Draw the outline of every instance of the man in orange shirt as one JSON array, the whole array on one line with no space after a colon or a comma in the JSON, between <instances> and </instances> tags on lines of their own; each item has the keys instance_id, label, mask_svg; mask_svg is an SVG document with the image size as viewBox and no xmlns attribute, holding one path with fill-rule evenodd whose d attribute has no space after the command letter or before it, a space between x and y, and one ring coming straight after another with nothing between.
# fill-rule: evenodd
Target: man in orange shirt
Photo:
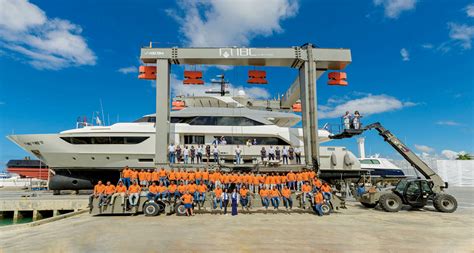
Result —
<instances>
[{"instance_id":1,"label":"man in orange shirt","mask_svg":"<svg viewBox=\"0 0 474 253\"><path fill-rule=\"evenodd\" d=\"M320 188L321 191L324 197L324 199L329 200L331 199L331 194L332 196L331 192L332 190L331 188L327 182L324 182Z\"/></svg>"},{"instance_id":2,"label":"man in orange shirt","mask_svg":"<svg viewBox=\"0 0 474 253\"><path fill-rule=\"evenodd\" d=\"M305 209L306 200L309 196L309 199L311 199L312 195L311 193L312 189L308 182L307 181L302 187L302 201L303 209Z\"/></svg>"},{"instance_id":3,"label":"man in orange shirt","mask_svg":"<svg viewBox=\"0 0 474 253\"><path fill-rule=\"evenodd\" d=\"M223 191L222 189L219 185L215 188L214 193L213 208L216 209L217 207L217 203L219 203L220 207L221 210L222 208L223 201L222 197Z\"/></svg>"},{"instance_id":4,"label":"man in orange shirt","mask_svg":"<svg viewBox=\"0 0 474 253\"><path fill-rule=\"evenodd\" d=\"M145 180L147 181L146 186L147 186L151 185L152 181L152 174L151 170L147 170L145 173Z\"/></svg>"},{"instance_id":5,"label":"man in orange shirt","mask_svg":"<svg viewBox=\"0 0 474 253\"><path fill-rule=\"evenodd\" d=\"M197 185L193 182L195 181L189 181L189 183L186 188L188 192L192 195L193 195L194 202L195 201L197 201L199 196L197 190Z\"/></svg>"},{"instance_id":6,"label":"man in orange shirt","mask_svg":"<svg viewBox=\"0 0 474 253\"><path fill-rule=\"evenodd\" d=\"M146 174L145 170L142 169L138 174L138 178L140 182L140 186L145 187L146 187L147 182L146 179Z\"/></svg>"},{"instance_id":7,"label":"man in orange shirt","mask_svg":"<svg viewBox=\"0 0 474 253\"><path fill-rule=\"evenodd\" d=\"M94 186L94 190L92 195L90 195L89 200L89 208L93 209L92 208L93 199L95 198L99 198L101 200L103 195L105 191L105 185L99 180L97 184ZM99 203L99 208L101 203L101 201L100 200Z\"/></svg>"},{"instance_id":8,"label":"man in orange shirt","mask_svg":"<svg viewBox=\"0 0 474 253\"><path fill-rule=\"evenodd\" d=\"M248 190L245 185L243 185L239 192L240 194L240 202L242 206L243 209L246 208L248 212L249 209L248 204L249 197L248 199Z\"/></svg>"},{"instance_id":9,"label":"man in orange shirt","mask_svg":"<svg viewBox=\"0 0 474 253\"><path fill-rule=\"evenodd\" d=\"M192 195L187 191L186 191L184 195L180 198L183 202L185 209L186 207L186 212L187 216L193 216L192 204L194 200Z\"/></svg>"},{"instance_id":10,"label":"man in orange shirt","mask_svg":"<svg viewBox=\"0 0 474 253\"><path fill-rule=\"evenodd\" d=\"M126 187L130 187L129 186L131 182L130 179L131 181L131 172L132 174L131 168L130 170L128 166L124 166L126 167L122 170L122 178L124 183Z\"/></svg>"},{"instance_id":11,"label":"man in orange shirt","mask_svg":"<svg viewBox=\"0 0 474 253\"><path fill-rule=\"evenodd\" d=\"M323 196L321 192L322 191L316 190L316 192L314 194L314 210L318 215L319 216L323 216L322 206L324 199L323 201Z\"/></svg>"},{"instance_id":12,"label":"man in orange shirt","mask_svg":"<svg viewBox=\"0 0 474 253\"><path fill-rule=\"evenodd\" d=\"M160 168L162 169L159 171L160 184L161 183L166 186L168 184L167 179L167 173L165 169L164 168Z\"/></svg>"},{"instance_id":13,"label":"man in orange shirt","mask_svg":"<svg viewBox=\"0 0 474 253\"><path fill-rule=\"evenodd\" d=\"M138 173L139 173L136 169L132 169L130 173L131 183L132 185L134 181L138 180ZM129 184L128 188L130 186Z\"/></svg>"},{"instance_id":14,"label":"man in orange shirt","mask_svg":"<svg viewBox=\"0 0 474 253\"><path fill-rule=\"evenodd\" d=\"M183 196L187 190L187 186L183 184L185 183L182 181L181 181L179 186L177 188L178 194L179 192L179 197Z\"/></svg>"},{"instance_id":15,"label":"man in orange shirt","mask_svg":"<svg viewBox=\"0 0 474 253\"><path fill-rule=\"evenodd\" d=\"M177 173L173 170L175 169L171 169L171 170L168 174L168 183L171 183L173 180L176 184L177 177L176 179L177 174L176 176Z\"/></svg>"},{"instance_id":16,"label":"man in orange shirt","mask_svg":"<svg viewBox=\"0 0 474 253\"><path fill-rule=\"evenodd\" d=\"M290 171L287 175L288 183L288 187L289 185L290 190L296 190L296 174L292 171Z\"/></svg>"},{"instance_id":17,"label":"man in orange shirt","mask_svg":"<svg viewBox=\"0 0 474 253\"><path fill-rule=\"evenodd\" d=\"M303 180L303 176L302 172L298 172L296 175L297 187L297 191L301 191L302 189L303 184L304 184Z\"/></svg>"},{"instance_id":18,"label":"man in orange shirt","mask_svg":"<svg viewBox=\"0 0 474 253\"><path fill-rule=\"evenodd\" d=\"M106 206L109 204L113 194L115 193L115 186L109 181L107 181L105 188L104 193L101 198L101 204L98 205L101 205Z\"/></svg>"},{"instance_id":19,"label":"man in orange shirt","mask_svg":"<svg viewBox=\"0 0 474 253\"><path fill-rule=\"evenodd\" d=\"M181 171L181 178L185 185L189 184L188 183L188 173L185 168Z\"/></svg>"},{"instance_id":20,"label":"man in orange shirt","mask_svg":"<svg viewBox=\"0 0 474 253\"><path fill-rule=\"evenodd\" d=\"M210 178L209 171L208 173L207 169L206 167L202 173L202 180L203 180L205 185L208 186L209 189L213 188L212 187L210 183L209 182Z\"/></svg>"},{"instance_id":21,"label":"man in orange shirt","mask_svg":"<svg viewBox=\"0 0 474 253\"><path fill-rule=\"evenodd\" d=\"M136 180L128 189L129 201L130 206L137 206L139 201L141 188L138 184Z\"/></svg>"},{"instance_id":22,"label":"man in orange shirt","mask_svg":"<svg viewBox=\"0 0 474 253\"><path fill-rule=\"evenodd\" d=\"M168 187L169 198L171 199L173 196L175 201L177 199L180 197L179 192L177 188L179 187L176 185L174 180L173 179L170 183L170 185Z\"/></svg>"},{"instance_id":23,"label":"man in orange shirt","mask_svg":"<svg viewBox=\"0 0 474 253\"><path fill-rule=\"evenodd\" d=\"M283 197L283 201L286 208L288 211L288 206L291 210L292 208L293 203L291 195L291 190L285 185L281 192L281 193Z\"/></svg>"},{"instance_id":24,"label":"man in orange shirt","mask_svg":"<svg viewBox=\"0 0 474 253\"><path fill-rule=\"evenodd\" d=\"M152 178L152 182L154 182L156 184L160 183L159 182L159 174L158 169L155 169L151 174Z\"/></svg>"},{"instance_id":25,"label":"man in orange shirt","mask_svg":"<svg viewBox=\"0 0 474 253\"><path fill-rule=\"evenodd\" d=\"M193 182L195 181L196 175L194 171L189 171L187 175L188 175L187 177L188 179L188 183L192 181Z\"/></svg>"},{"instance_id":26,"label":"man in orange shirt","mask_svg":"<svg viewBox=\"0 0 474 253\"><path fill-rule=\"evenodd\" d=\"M199 168L197 168L194 174L195 180L197 185L200 185L202 178L202 172L200 172Z\"/></svg>"},{"instance_id":27,"label":"man in orange shirt","mask_svg":"<svg viewBox=\"0 0 474 253\"><path fill-rule=\"evenodd\" d=\"M263 186L260 190L259 194L261 198L262 206L264 206L267 210L270 202L269 199L270 194L269 190L267 190L266 186Z\"/></svg>"},{"instance_id":28,"label":"man in orange shirt","mask_svg":"<svg viewBox=\"0 0 474 253\"><path fill-rule=\"evenodd\" d=\"M272 189L270 193L272 206L275 208L273 209L278 209L280 202L280 193L279 191L276 187Z\"/></svg>"},{"instance_id":29,"label":"man in orange shirt","mask_svg":"<svg viewBox=\"0 0 474 253\"><path fill-rule=\"evenodd\" d=\"M158 187L158 191L157 198L162 199L160 200L164 200L167 199L168 195L168 188L162 183L160 183Z\"/></svg>"},{"instance_id":30,"label":"man in orange shirt","mask_svg":"<svg viewBox=\"0 0 474 253\"><path fill-rule=\"evenodd\" d=\"M321 181L316 177L314 177L313 182L313 186L319 190L321 189L322 185Z\"/></svg>"},{"instance_id":31,"label":"man in orange shirt","mask_svg":"<svg viewBox=\"0 0 474 253\"><path fill-rule=\"evenodd\" d=\"M113 205L115 202L116 197L120 196L122 201L121 200L121 205L124 206L125 202L127 188L126 187L122 182L123 181L119 181L118 185L117 185L115 193L112 196L111 200L110 205Z\"/></svg>"},{"instance_id":32,"label":"man in orange shirt","mask_svg":"<svg viewBox=\"0 0 474 253\"><path fill-rule=\"evenodd\" d=\"M201 180L199 185L197 186L198 198L197 200L200 205L203 206L205 201L205 197L207 190L207 186L205 185L203 180Z\"/></svg>"},{"instance_id":33,"label":"man in orange shirt","mask_svg":"<svg viewBox=\"0 0 474 253\"><path fill-rule=\"evenodd\" d=\"M150 200L154 200L154 201L158 198L159 194L159 189L155 182L153 182L151 186L148 189L149 192L147 194L147 199Z\"/></svg>"}]
</instances>

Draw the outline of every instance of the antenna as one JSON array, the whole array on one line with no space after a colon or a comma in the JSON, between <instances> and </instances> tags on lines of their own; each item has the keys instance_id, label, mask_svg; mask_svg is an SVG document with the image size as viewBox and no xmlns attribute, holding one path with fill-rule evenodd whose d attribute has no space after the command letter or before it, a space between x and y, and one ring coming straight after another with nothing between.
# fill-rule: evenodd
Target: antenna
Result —
<instances>
[{"instance_id":1,"label":"antenna","mask_svg":"<svg viewBox=\"0 0 474 253\"><path fill-rule=\"evenodd\" d=\"M101 112L102 116L102 122L104 122L105 124L106 120L105 122L105 117L102 103L102 99L100 99Z\"/></svg>"}]
</instances>

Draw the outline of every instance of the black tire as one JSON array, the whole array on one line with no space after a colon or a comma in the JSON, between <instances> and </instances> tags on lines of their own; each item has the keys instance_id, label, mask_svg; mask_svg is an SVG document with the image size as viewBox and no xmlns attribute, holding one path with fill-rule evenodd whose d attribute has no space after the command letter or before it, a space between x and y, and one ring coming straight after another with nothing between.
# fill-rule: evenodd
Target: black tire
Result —
<instances>
[{"instance_id":1,"label":"black tire","mask_svg":"<svg viewBox=\"0 0 474 253\"><path fill-rule=\"evenodd\" d=\"M450 213L454 212L457 208L457 201L452 195L446 194L437 194L434 199L433 201L433 205L437 211L441 212Z\"/></svg>"},{"instance_id":2,"label":"black tire","mask_svg":"<svg viewBox=\"0 0 474 253\"><path fill-rule=\"evenodd\" d=\"M375 208L377 206L378 202L374 203L370 203L360 202L364 207L369 208Z\"/></svg>"},{"instance_id":3,"label":"black tire","mask_svg":"<svg viewBox=\"0 0 474 253\"><path fill-rule=\"evenodd\" d=\"M154 202L149 202L145 204L143 208L143 213L144 211L145 216L155 216L159 214L160 210L159 204L158 204Z\"/></svg>"},{"instance_id":4,"label":"black tire","mask_svg":"<svg viewBox=\"0 0 474 253\"><path fill-rule=\"evenodd\" d=\"M176 215L179 216L186 216L186 209L184 205L185 204L179 204L175 209Z\"/></svg>"},{"instance_id":5,"label":"black tire","mask_svg":"<svg viewBox=\"0 0 474 253\"><path fill-rule=\"evenodd\" d=\"M166 203L162 201L158 201L160 200L156 201L157 204L159 209L159 214L163 213L165 211Z\"/></svg>"},{"instance_id":6,"label":"black tire","mask_svg":"<svg viewBox=\"0 0 474 253\"><path fill-rule=\"evenodd\" d=\"M331 206L326 203L324 203L321 205L321 209L323 213L323 215L328 215L330 214L332 210Z\"/></svg>"},{"instance_id":7,"label":"black tire","mask_svg":"<svg viewBox=\"0 0 474 253\"><path fill-rule=\"evenodd\" d=\"M380 196L379 202L382 209L388 212L398 212L402 207L402 201L400 198L400 197L393 193L387 193Z\"/></svg>"}]
</instances>

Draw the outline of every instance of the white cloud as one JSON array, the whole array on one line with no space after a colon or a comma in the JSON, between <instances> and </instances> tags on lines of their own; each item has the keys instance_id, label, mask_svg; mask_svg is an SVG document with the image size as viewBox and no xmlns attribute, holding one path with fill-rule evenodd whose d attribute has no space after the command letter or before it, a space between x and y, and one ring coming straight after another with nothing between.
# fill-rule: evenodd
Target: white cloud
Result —
<instances>
[{"instance_id":1,"label":"white cloud","mask_svg":"<svg viewBox=\"0 0 474 253\"><path fill-rule=\"evenodd\" d=\"M401 57L402 55L402 60L404 61L408 61L410 60L410 56L408 51L406 50L408 49L402 48L400 51Z\"/></svg>"},{"instance_id":2,"label":"white cloud","mask_svg":"<svg viewBox=\"0 0 474 253\"><path fill-rule=\"evenodd\" d=\"M374 5L378 6L382 5L384 8L384 12L387 17L394 19L398 18L399 16L402 12L414 9L416 4L418 0L374 0Z\"/></svg>"},{"instance_id":3,"label":"white cloud","mask_svg":"<svg viewBox=\"0 0 474 253\"><path fill-rule=\"evenodd\" d=\"M460 44L460 46L464 49L471 49L471 44L474 37L474 26L469 25L465 24L458 24L450 22L449 24L448 22L449 33L449 37L454 41Z\"/></svg>"},{"instance_id":4,"label":"white cloud","mask_svg":"<svg viewBox=\"0 0 474 253\"><path fill-rule=\"evenodd\" d=\"M217 85L213 85L206 82L205 85L184 85L183 80L178 78L175 74L170 74L170 83L172 96L185 95L185 96L190 95L198 96L205 95L205 92L212 89L217 90L221 88ZM243 90L247 96L252 98L263 99L267 99L271 97L270 93L267 89L259 87L251 87L249 88L241 86L235 86L232 84L228 84L227 89L231 95L237 95L239 90ZM155 85L154 80L152 85Z\"/></svg>"},{"instance_id":5,"label":"white cloud","mask_svg":"<svg viewBox=\"0 0 474 253\"><path fill-rule=\"evenodd\" d=\"M403 102L394 97L382 94L380 95L375 95L369 94L364 97L344 101L343 103L340 99L336 105L333 101L328 101L328 105L318 106L320 110L317 115L322 119L327 118L334 118L341 117L347 111L353 112L353 111L357 110L363 115L368 115L375 114L397 110L407 107L417 105L412 102Z\"/></svg>"},{"instance_id":6,"label":"white cloud","mask_svg":"<svg viewBox=\"0 0 474 253\"><path fill-rule=\"evenodd\" d=\"M474 4L470 4L465 8L467 16L470 17L474 17Z\"/></svg>"},{"instance_id":7,"label":"white cloud","mask_svg":"<svg viewBox=\"0 0 474 253\"><path fill-rule=\"evenodd\" d=\"M127 67L123 67L118 69L117 71L123 74L138 73L138 67L134 66L131 66Z\"/></svg>"},{"instance_id":8,"label":"white cloud","mask_svg":"<svg viewBox=\"0 0 474 253\"><path fill-rule=\"evenodd\" d=\"M458 122L450 120L446 120L444 121L440 121L436 122L437 125L441 125L454 126L461 126L462 124Z\"/></svg>"},{"instance_id":9,"label":"white cloud","mask_svg":"<svg viewBox=\"0 0 474 253\"><path fill-rule=\"evenodd\" d=\"M39 7L25 0L0 0L0 45L9 50L23 55L31 59L27 62L39 69L59 69L71 66L88 65L94 65L97 59L94 53L88 46L85 39L81 36L82 30L80 26L71 23L70 21L56 18L50 19L46 15Z\"/></svg>"},{"instance_id":10,"label":"white cloud","mask_svg":"<svg viewBox=\"0 0 474 253\"><path fill-rule=\"evenodd\" d=\"M432 153L434 150L434 148L424 145L414 144L416 145L414 145L416 149L424 153Z\"/></svg>"},{"instance_id":11,"label":"white cloud","mask_svg":"<svg viewBox=\"0 0 474 253\"><path fill-rule=\"evenodd\" d=\"M441 155L450 160L455 160L458 156L460 154L465 154L465 152L463 151L458 152L450 150L442 150Z\"/></svg>"},{"instance_id":12,"label":"white cloud","mask_svg":"<svg viewBox=\"0 0 474 253\"><path fill-rule=\"evenodd\" d=\"M283 32L280 22L285 19L292 17L296 15L299 7L297 0L268 0L256 2L251 0L182 0L178 2L180 10L167 10L168 14L176 19L181 26L180 31L184 36L185 45L193 47L220 46L244 46L248 45L252 39L258 36L262 36L266 37L278 33Z\"/></svg>"}]
</instances>

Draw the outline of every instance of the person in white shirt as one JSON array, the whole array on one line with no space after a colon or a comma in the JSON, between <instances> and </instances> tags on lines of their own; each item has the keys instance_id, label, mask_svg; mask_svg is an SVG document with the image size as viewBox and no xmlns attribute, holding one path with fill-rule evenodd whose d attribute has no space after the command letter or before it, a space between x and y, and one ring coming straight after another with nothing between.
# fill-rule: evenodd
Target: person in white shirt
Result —
<instances>
[{"instance_id":1,"label":"person in white shirt","mask_svg":"<svg viewBox=\"0 0 474 253\"><path fill-rule=\"evenodd\" d=\"M296 164L301 164L301 149L298 147L297 146L294 150L295 154Z\"/></svg>"},{"instance_id":2,"label":"person in white shirt","mask_svg":"<svg viewBox=\"0 0 474 253\"><path fill-rule=\"evenodd\" d=\"M202 145L199 145L197 151L197 162L198 164L202 163L202 159L204 150Z\"/></svg>"},{"instance_id":3,"label":"person in white shirt","mask_svg":"<svg viewBox=\"0 0 474 253\"><path fill-rule=\"evenodd\" d=\"M355 111L354 114L353 121L353 125L354 129L360 129L360 118L362 117L358 111Z\"/></svg>"},{"instance_id":4,"label":"person in white shirt","mask_svg":"<svg viewBox=\"0 0 474 253\"><path fill-rule=\"evenodd\" d=\"M169 162L171 163L175 163L175 149L174 144L170 144L168 148L169 156Z\"/></svg>"},{"instance_id":5,"label":"person in white shirt","mask_svg":"<svg viewBox=\"0 0 474 253\"><path fill-rule=\"evenodd\" d=\"M268 154L269 160L275 160L275 151L273 147L274 146L270 146L270 148L268 150Z\"/></svg>"},{"instance_id":6,"label":"person in white shirt","mask_svg":"<svg viewBox=\"0 0 474 253\"><path fill-rule=\"evenodd\" d=\"M219 151L217 147L217 145L215 145L213 149L213 151L214 161L217 163L215 164L219 164Z\"/></svg>"},{"instance_id":7,"label":"person in white shirt","mask_svg":"<svg viewBox=\"0 0 474 253\"><path fill-rule=\"evenodd\" d=\"M185 164L187 164L188 163L189 151L188 147L186 145L183 151L184 163Z\"/></svg>"},{"instance_id":8,"label":"person in white shirt","mask_svg":"<svg viewBox=\"0 0 474 253\"><path fill-rule=\"evenodd\" d=\"M239 146L238 144L237 147L235 149L235 154L236 164L240 164L241 162L240 163L241 159L241 151L242 151L240 147Z\"/></svg>"},{"instance_id":9,"label":"person in white shirt","mask_svg":"<svg viewBox=\"0 0 474 253\"><path fill-rule=\"evenodd\" d=\"M282 149L283 164L288 164L288 151L285 146L282 148Z\"/></svg>"},{"instance_id":10,"label":"person in white shirt","mask_svg":"<svg viewBox=\"0 0 474 253\"><path fill-rule=\"evenodd\" d=\"M348 112L350 111L346 111L345 115L341 118L343 118L344 129L350 129L350 121L351 123L352 115Z\"/></svg>"}]
</instances>

